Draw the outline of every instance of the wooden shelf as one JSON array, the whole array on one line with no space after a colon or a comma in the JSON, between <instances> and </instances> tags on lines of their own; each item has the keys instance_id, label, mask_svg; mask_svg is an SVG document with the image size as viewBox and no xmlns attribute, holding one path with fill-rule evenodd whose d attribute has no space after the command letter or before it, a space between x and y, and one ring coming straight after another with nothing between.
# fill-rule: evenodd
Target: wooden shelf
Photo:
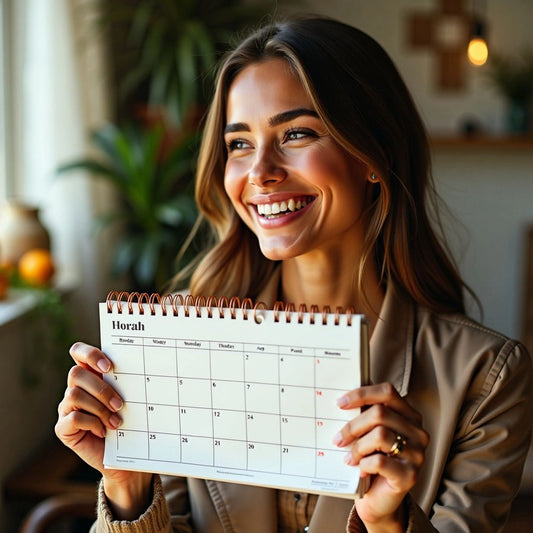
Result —
<instances>
[{"instance_id":1,"label":"wooden shelf","mask_svg":"<svg viewBox=\"0 0 533 533\"><path fill-rule=\"evenodd\" d=\"M430 146L434 148L473 148L516 149L529 149L533 151L533 134L526 135L506 136L491 136L485 135L459 136L434 134L430 136Z\"/></svg>"}]
</instances>

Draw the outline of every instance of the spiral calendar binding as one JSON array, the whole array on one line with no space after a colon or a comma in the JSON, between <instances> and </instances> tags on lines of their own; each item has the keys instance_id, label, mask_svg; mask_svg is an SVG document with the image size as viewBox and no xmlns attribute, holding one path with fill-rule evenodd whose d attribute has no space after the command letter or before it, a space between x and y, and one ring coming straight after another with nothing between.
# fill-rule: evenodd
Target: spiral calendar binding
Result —
<instances>
[{"instance_id":1,"label":"spiral calendar binding","mask_svg":"<svg viewBox=\"0 0 533 533\"><path fill-rule=\"evenodd\" d=\"M114 290L109 292L106 298L107 313L112 313L115 305L117 313L122 314L125 307L127 314L134 314L134 305L140 315L145 314L145 305L151 315L156 315L158 308L164 317L170 312L175 316L182 315L186 317L191 316L191 312L198 317L202 317L202 309L206 309L208 318L213 318L213 310L218 309L220 318L224 317L224 308L229 310L231 319L237 319L236 309L241 309L244 320L248 320L250 312L257 323L261 321L257 311L269 309L263 301L254 302L251 298L227 297L183 295L179 293L162 295L155 293L119 291ZM316 305L311 305L308 311L307 304L300 304L297 309L293 303L289 302L276 301L273 306L274 322L284 321L290 323L295 315L298 323L303 323L305 314L309 314L310 323L314 324L317 315L322 318L321 323L326 325L328 315L332 314L330 306L326 305L321 309ZM334 324L339 326L341 315L346 315L348 327L352 325L352 315L356 314L355 309L351 307L345 308L341 306L337 306L334 313Z\"/></svg>"},{"instance_id":2,"label":"spiral calendar binding","mask_svg":"<svg viewBox=\"0 0 533 533\"><path fill-rule=\"evenodd\" d=\"M347 449L338 447L330 440L340 426L354 417L352 410L339 410L334 400L342 394L369 381L368 323L350 308L300 305L278 301L272 304L247 298L216 296L199 296L183 293L164 294L113 290L99 306L101 347L114 365L102 378L118 391L124 402L121 427L106 434L104 463L107 467L167 474L330 495L349 499L365 494L370 478L360 478L360 471L342 461Z\"/></svg>"}]
</instances>

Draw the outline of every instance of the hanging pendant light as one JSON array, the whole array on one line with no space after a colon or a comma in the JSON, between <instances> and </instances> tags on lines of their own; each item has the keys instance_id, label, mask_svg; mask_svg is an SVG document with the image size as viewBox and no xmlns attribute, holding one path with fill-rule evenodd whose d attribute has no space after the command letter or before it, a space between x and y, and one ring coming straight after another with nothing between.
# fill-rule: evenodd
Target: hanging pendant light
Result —
<instances>
[{"instance_id":1,"label":"hanging pendant light","mask_svg":"<svg viewBox=\"0 0 533 533\"><path fill-rule=\"evenodd\" d=\"M474 1L471 33L467 52L470 63L476 66L481 66L485 64L488 58L488 48L486 38L487 33L486 24L486 20L484 14L484 8L482 14L480 9L476 9L476 3Z\"/></svg>"}]
</instances>

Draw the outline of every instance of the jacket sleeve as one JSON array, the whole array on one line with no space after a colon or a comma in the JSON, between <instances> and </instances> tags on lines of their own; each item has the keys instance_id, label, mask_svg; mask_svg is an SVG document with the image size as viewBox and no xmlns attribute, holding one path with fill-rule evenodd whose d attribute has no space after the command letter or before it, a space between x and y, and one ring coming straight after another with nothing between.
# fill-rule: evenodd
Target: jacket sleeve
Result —
<instances>
[{"instance_id":1,"label":"jacket sleeve","mask_svg":"<svg viewBox=\"0 0 533 533\"><path fill-rule=\"evenodd\" d=\"M136 521L124 521L114 520L106 500L102 482L98 488L97 520L91 528L90 533L140 533L148 531L152 533L194 533L193 529L189 523L190 518L187 488L187 482L186 478L154 475L153 488L153 500L149 507ZM169 510L171 506L172 517Z\"/></svg>"},{"instance_id":2,"label":"jacket sleeve","mask_svg":"<svg viewBox=\"0 0 533 533\"><path fill-rule=\"evenodd\" d=\"M512 502L518 491L525 461L531 442L531 427L533 419L532 368L530 356L522 345L514 341L507 341L498 354L485 377L481 388L468 398L460 415L449 457L444 470L438 496L428 517L413 501L410 506L410 524L409 531L430 532L500 531L506 522Z\"/></svg>"}]
</instances>

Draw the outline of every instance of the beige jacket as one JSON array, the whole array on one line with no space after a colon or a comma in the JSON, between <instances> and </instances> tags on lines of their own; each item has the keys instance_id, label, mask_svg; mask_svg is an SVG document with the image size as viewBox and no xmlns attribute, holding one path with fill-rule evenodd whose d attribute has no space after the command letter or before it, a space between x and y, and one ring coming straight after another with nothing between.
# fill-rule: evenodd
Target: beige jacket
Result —
<instances>
[{"instance_id":1,"label":"beige jacket","mask_svg":"<svg viewBox=\"0 0 533 533\"><path fill-rule=\"evenodd\" d=\"M519 485L525 458L530 444L533 415L532 368L530 358L523 346L460 315L438 315L418 306L407 296L390 285L370 343L372 382L388 381L423 415L424 425L431 438L420 477L410 496L409 531L424 532L495 532L502 528ZM277 529L276 495L274 490L227 483L163 476L164 496L157 475L154 484L154 502L144 515L136 522L113 522L100 488L99 517L92 531L125 533L134 531L216 533L275 533ZM336 533L361 530L354 515L348 525L352 501L320 496L310 524L309 533ZM274 276L260 298L271 305L275 297L278 280Z\"/></svg>"}]
</instances>

